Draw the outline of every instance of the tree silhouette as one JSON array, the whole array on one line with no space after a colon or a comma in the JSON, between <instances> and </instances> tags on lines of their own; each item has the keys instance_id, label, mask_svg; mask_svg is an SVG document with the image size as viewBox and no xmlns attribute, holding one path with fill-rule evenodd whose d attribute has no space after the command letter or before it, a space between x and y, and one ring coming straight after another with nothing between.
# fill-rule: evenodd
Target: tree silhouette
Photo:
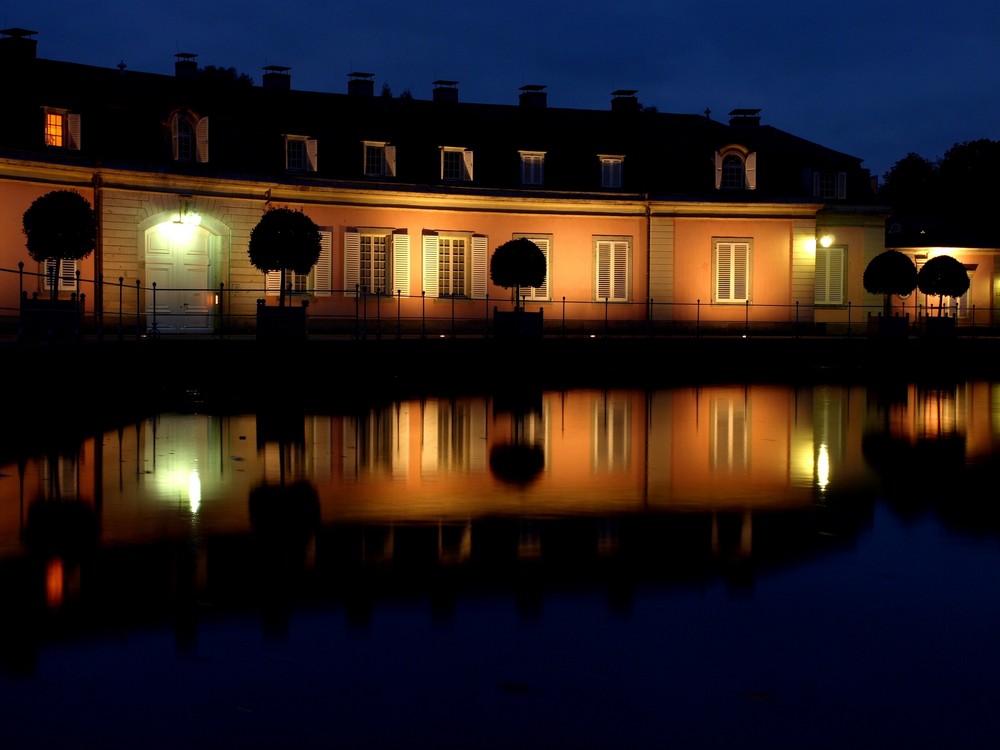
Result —
<instances>
[{"instance_id":1,"label":"tree silhouette","mask_svg":"<svg viewBox=\"0 0 1000 750\"><path fill-rule=\"evenodd\" d=\"M490 261L490 279L496 286L514 290L515 310L521 310L520 287L540 287L544 282L546 274L546 260L544 254L537 244L526 238L516 238L501 244L495 249Z\"/></svg>"},{"instance_id":2,"label":"tree silhouette","mask_svg":"<svg viewBox=\"0 0 1000 750\"><path fill-rule=\"evenodd\" d=\"M893 294L904 297L910 294L916 287L917 269L909 256L897 250L887 250L873 257L863 273L863 286L868 293L884 295L883 312L887 318L891 313L891 298Z\"/></svg>"},{"instance_id":3,"label":"tree silhouette","mask_svg":"<svg viewBox=\"0 0 1000 750\"><path fill-rule=\"evenodd\" d=\"M938 308L938 316L942 316L943 298L946 296L955 298L960 297L969 289L971 281L963 264L952 256L940 255L932 258L923 265L917 274L916 281L917 286L921 292L927 295L939 297Z\"/></svg>"},{"instance_id":4,"label":"tree silhouette","mask_svg":"<svg viewBox=\"0 0 1000 750\"><path fill-rule=\"evenodd\" d=\"M321 252L321 240L319 230L315 223L301 211L282 207L269 209L250 233L248 251L251 264L263 273L280 271L279 307L285 305L286 269L299 274L308 274L318 260Z\"/></svg>"},{"instance_id":5,"label":"tree silhouette","mask_svg":"<svg viewBox=\"0 0 1000 750\"><path fill-rule=\"evenodd\" d=\"M44 264L50 259L55 259L55 274L51 281L51 298L56 299L58 295L58 283L61 273L62 259L78 260L87 257L93 250L96 244L97 226L96 216L88 200L78 193L68 190L60 190L47 193L36 199L23 214L22 222L28 253L33 260Z\"/></svg>"}]
</instances>

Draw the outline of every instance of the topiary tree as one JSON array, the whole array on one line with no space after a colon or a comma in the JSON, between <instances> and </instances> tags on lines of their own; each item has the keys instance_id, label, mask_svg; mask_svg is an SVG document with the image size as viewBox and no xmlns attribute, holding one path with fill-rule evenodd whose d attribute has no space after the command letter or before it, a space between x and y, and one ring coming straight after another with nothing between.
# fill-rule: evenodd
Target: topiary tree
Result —
<instances>
[{"instance_id":1,"label":"topiary tree","mask_svg":"<svg viewBox=\"0 0 1000 750\"><path fill-rule=\"evenodd\" d=\"M287 269L299 274L308 274L318 260L321 252L321 238L317 225L301 211L283 207L267 209L257 225L251 230L248 249L250 263L261 272L280 272L279 306L284 307Z\"/></svg>"},{"instance_id":2,"label":"topiary tree","mask_svg":"<svg viewBox=\"0 0 1000 750\"><path fill-rule=\"evenodd\" d=\"M55 274L51 281L51 299L56 299L58 295L58 281L61 275L62 259L77 260L85 258L92 252L96 244L97 230L96 215L88 200L78 193L70 190L60 190L47 193L36 199L23 214L22 222L28 253L32 259L44 265L50 259L55 259Z\"/></svg>"},{"instance_id":3,"label":"topiary tree","mask_svg":"<svg viewBox=\"0 0 1000 750\"><path fill-rule=\"evenodd\" d=\"M526 238L516 238L501 244L495 249L490 262L490 278L495 285L514 290L515 310L521 310L520 287L540 287L544 282L546 274L546 260L544 254L537 244Z\"/></svg>"},{"instance_id":4,"label":"topiary tree","mask_svg":"<svg viewBox=\"0 0 1000 750\"><path fill-rule=\"evenodd\" d=\"M938 312L938 318L942 316L943 298L947 296L955 298L960 297L969 289L971 282L964 265L952 256L940 255L929 259L917 273L916 282L917 286L921 292L927 295L939 297Z\"/></svg>"},{"instance_id":5,"label":"topiary tree","mask_svg":"<svg viewBox=\"0 0 1000 750\"><path fill-rule=\"evenodd\" d=\"M883 312L886 317L891 316L891 298L893 294L904 297L910 294L916 287L917 270L911 258L898 250L886 250L873 258L868 264L863 274L863 286L868 293L884 295Z\"/></svg>"}]
</instances>

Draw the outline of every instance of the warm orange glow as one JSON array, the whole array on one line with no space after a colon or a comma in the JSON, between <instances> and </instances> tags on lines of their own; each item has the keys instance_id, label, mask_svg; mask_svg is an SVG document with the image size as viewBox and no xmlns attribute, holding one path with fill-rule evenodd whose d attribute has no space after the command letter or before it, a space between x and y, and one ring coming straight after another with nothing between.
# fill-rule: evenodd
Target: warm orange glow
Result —
<instances>
[{"instance_id":1,"label":"warm orange glow","mask_svg":"<svg viewBox=\"0 0 1000 750\"><path fill-rule=\"evenodd\" d=\"M45 577L46 599L47 603L50 608L57 608L62 604L64 597L64 587L65 579L63 562L61 558L54 558L47 563Z\"/></svg>"}]
</instances>

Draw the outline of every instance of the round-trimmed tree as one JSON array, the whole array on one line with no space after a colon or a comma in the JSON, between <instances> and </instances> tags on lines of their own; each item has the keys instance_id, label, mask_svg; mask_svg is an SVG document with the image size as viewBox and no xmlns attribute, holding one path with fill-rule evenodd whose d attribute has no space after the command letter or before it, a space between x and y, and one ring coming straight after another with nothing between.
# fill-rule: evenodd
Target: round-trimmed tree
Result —
<instances>
[{"instance_id":1,"label":"round-trimmed tree","mask_svg":"<svg viewBox=\"0 0 1000 750\"><path fill-rule=\"evenodd\" d=\"M96 244L97 230L96 214L88 200L77 192L69 190L60 190L47 193L34 200L22 216L22 224L29 256L34 260L44 265L50 258L55 260L55 276L51 281L51 297L56 300L58 293L58 281L60 277L62 260L79 260L87 257L93 250Z\"/></svg>"},{"instance_id":2,"label":"round-trimmed tree","mask_svg":"<svg viewBox=\"0 0 1000 750\"><path fill-rule=\"evenodd\" d=\"M938 316L942 316L943 298L946 296L955 298L960 297L969 289L971 282L964 265L954 257L946 255L940 255L929 259L918 271L916 279L917 288L923 293L930 296L939 296Z\"/></svg>"},{"instance_id":3,"label":"round-trimmed tree","mask_svg":"<svg viewBox=\"0 0 1000 750\"><path fill-rule=\"evenodd\" d=\"M490 278L495 285L514 290L515 310L521 310L520 287L540 287L544 282L546 274L546 261L544 253L534 242L526 238L516 238L501 244L495 249L490 262Z\"/></svg>"},{"instance_id":4,"label":"round-trimmed tree","mask_svg":"<svg viewBox=\"0 0 1000 750\"><path fill-rule=\"evenodd\" d=\"M301 211L277 206L266 211L256 226L251 230L248 249L249 259L253 266L264 273L280 272L279 306L285 306L286 271L290 270L298 274L308 274L319 259L321 248L321 238L317 225Z\"/></svg>"},{"instance_id":5,"label":"round-trimmed tree","mask_svg":"<svg viewBox=\"0 0 1000 750\"><path fill-rule=\"evenodd\" d=\"M868 264L863 275L863 286L869 294L880 294L884 296L883 313L888 317L891 313L891 295L908 296L916 287L917 270L912 258L897 250L886 250L873 258Z\"/></svg>"}]
</instances>

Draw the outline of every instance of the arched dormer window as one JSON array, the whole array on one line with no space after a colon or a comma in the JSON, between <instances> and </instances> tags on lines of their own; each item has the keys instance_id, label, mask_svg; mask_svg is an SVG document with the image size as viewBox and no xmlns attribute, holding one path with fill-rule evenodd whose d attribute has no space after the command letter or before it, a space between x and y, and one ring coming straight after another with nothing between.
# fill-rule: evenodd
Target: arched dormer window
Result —
<instances>
[{"instance_id":1,"label":"arched dormer window","mask_svg":"<svg viewBox=\"0 0 1000 750\"><path fill-rule=\"evenodd\" d=\"M208 159L208 117L200 118L188 111L178 111L171 116L170 123L173 161L206 163Z\"/></svg>"},{"instance_id":2,"label":"arched dormer window","mask_svg":"<svg viewBox=\"0 0 1000 750\"><path fill-rule=\"evenodd\" d=\"M756 190L756 152L751 152L740 146L733 145L721 149L715 153L715 188L721 190Z\"/></svg>"}]
</instances>

